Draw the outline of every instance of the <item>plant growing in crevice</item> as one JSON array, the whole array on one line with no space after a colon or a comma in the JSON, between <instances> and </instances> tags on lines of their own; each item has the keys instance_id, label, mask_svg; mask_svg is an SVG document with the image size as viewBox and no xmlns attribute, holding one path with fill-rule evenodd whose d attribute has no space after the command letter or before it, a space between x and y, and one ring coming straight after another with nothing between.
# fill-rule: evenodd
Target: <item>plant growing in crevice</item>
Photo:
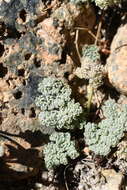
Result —
<instances>
[{"instance_id":1,"label":"plant growing in crevice","mask_svg":"<svg viewBox=\"0 0 127 190\"><path fill-rule=\"evenodd\" d=\"M71 140L71 137L69 133L55 132L50 136L50 142L46 145L44 147L44 158L47 169L52 169L60 165L61 164L66 165L68 162L68 158L75 159L79 154L76 149L75 146L75 142Z\"/></svg>"},{"instance_id":2,"label":"plant growing in crevice","mask_svg":"<svg viewBox=\"0 0 127 190\"><path fill-rule=\"evenodd\" d=\"M80 122L78 122L83 113L83 110L79 103L75 103L74 99L71 98L71 91L70 87L61 80L56 78L50 77L46 77L48 78L44 78L38 87L38 90L40 94L41 95L36 98L35 102L38 107L40 107L41 111L39 115L39 119L42 124L48 127L60 129L69 129L80 128Z\"/></svg>"},{"instance_id":3,"label":"plant growing in crevice","mask_svg":"<svg viewBox=\"0 0 127 190\"><path fill-rule=\"evenodd\" d=\"M94 2L96 5L97 6L101 9L108 9L106 8L121 4L122 2L122 0L71 0L69 1L75 4L80 5L83 3L90 3ZM123 0L125 1L127 0Z\"/></svg>"},{"instance_id":4,"label":"plant growing in crevice","mask_svg":"<svg viewBox=\"0 0 127 190\"><path fill-rule=\"evenodd\" d=\"M100 62L100 58L99 49L96 45L92 44L93 45L85 45L82 49L81 66L76 69L75 73L79 78L89 80L89 85L93 87L95 89L96 89L103 84L103 66L98 62Z\"/></svg>"},{"instance_id":5,"label":"plant growing in crevice","mask_svg":"<svg viewBox=\"0 0 127 190\"><path fill-rule=\"evenodd\" d=\"M85 133L84 131L85 140L88 145L90 150L92 150L95 154L100 155L106 156L111 151L111 147L115 147L123 136L124 136L124 133L127 129L127 105L123 105L121 106L112 99L109 100L108 99L102 107L103 113L105 117L105 119L101 120L98 124L94 123L90 123L90 122L85 125Z\"/></svg>"},{"instance_id":6,"label":"plant growing in crevice","mask_svg":"<svg viewBox=\"0 0 127 190\"><path fill-rule=\"evenodd\" d=\"M104 74L103 73L104 68L100 63L100 58L99 49L97 45L93 44L91 45L84 45L84 47L82 49L82 55L80 58L80 54L79 56L81 64L81 67L78 67L75 72L75 75L82 79L88 80L89 82L89 84L87 90L87 95L88 99L87 106L88 111L90 111L91 103L94 90L96 93L97 88L101 86L103 83ZM78 45L77 47L76 45L77 52L79 55Z\"/></svg>"}]
</instances>

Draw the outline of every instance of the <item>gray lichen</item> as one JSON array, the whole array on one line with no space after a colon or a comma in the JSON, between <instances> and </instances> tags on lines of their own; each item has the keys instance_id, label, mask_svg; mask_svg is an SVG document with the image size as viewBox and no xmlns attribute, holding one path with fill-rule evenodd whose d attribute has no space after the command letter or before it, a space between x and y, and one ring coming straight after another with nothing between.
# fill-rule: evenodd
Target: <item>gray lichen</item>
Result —
<instances>
[{"instance_id":1,"label":"gray lichen","mask_svg":"<svg viewBox=\"0 0 127 190\"><path fill-rule=\"evenodd\" d=\"M14 29L16 20L18 17L19 13L23 10L27 11L25 12L31 15L32 16L36 14L37 14L37 7L40 1L41 0L26 0L28 1L24 0L12 0L4 1L6 0L1 0L0 3L0 20L4 21L9 27L13 27Z\"/></svg>"},{"instance_id":2,"label":"gray lichen","mask_svg":"<svg viewBox=\"0 0 127 190\"><path fill-rule=\"evenodd\" d=\"M5 65L8 67L11 72L17 75L18 71L18 67L19 65L23 65L25 69L25 66L27 70L32 70L32 65L34 65L34 58L37 52L36 47L37 44L39 44L39 40L33 32L26 32L26 34L22 36L19 40L11 40L7 38L4 42L5 47L6 47L10 48L11 54L7 54L7 56L5 56L4 61ZM27 55L29 56L27 59Z\"/></svg>"}]
</instances>

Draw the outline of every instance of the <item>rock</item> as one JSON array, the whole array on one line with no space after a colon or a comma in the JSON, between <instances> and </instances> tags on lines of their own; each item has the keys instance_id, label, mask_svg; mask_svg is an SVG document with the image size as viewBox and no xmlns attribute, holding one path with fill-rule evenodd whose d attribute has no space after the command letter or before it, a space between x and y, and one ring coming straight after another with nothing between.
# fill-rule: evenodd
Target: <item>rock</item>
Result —
<instances>
[{"instance_id":1,"label":"rock","mask_svg":"<svg viewBox=\"0 0 127 190\"><path fill-rule=\"evenodd\" d=\"M32 148L29 142L28 142L20 137L9 137L5 132L5 136L3 133L2 135L4 136L4 140L1 140L4 147L4 156L2 157L0 177L0 181L9 181L26 179L26 178L37 175L37 174L42 163L41 159L39 156L39 148Z\"/></svg>"},{"instance_id":2,"label":"rock","mask_svg":"<svg viewBox=\"0 0 127 190\"><path fill-rule=\"evenodd\" d=\"M43 185L40 183L35 183L35 189L38 190L42 190Z\"/></svg>"},{"instance_id":3,"label":"rock","mask_svg":"<svg viewBox=\"0 0 127 190\"><path fill-rule=\"evenodd\" d=\"M117 173L115 170L111 169L106 169L108 170L102 170L102 175L105 177L106 181L106 182L103 186L102 184L101 190L121 190L121 186L123 181L123 175L121 173Z\"/></svg>"},{"instance_id":4,"label":"rock","mask_svg":"<svg viewBox=\"0 0 127 190\"><path fill-rule=\"evenodd\" d=\"M5 152L3 145L0 144L0 157L3 157L4 155L4 150Z\"/></svg>"},{"instance_id":5,"label":"rock","mask_svg":"<svg viewBox=\"0 0 127 190\"><path fill-rule=\"evenodd\" d=\"M119 92L124 94L127 95L127 38L126 40L127 32L127 24L123 25L122 25L118 30L112 42L111 47L111 53L108 59L107 60L107 69L109 81Z\"/></svg>"},{"instance_id":6,"label":"rock","mask_svg":"<svg viewBox=\"0 0 127 190\"><path fill-rule=\"evenodd\" d=\"M72 29L76 24L81 27L89 27L87 28L92 29L95 23L96 18L94 8L90 5L81 6L77 6L74 4L70 2L71 3L64 3L58 8L54 11L53 16L54 19L58 20L60 25L64 25L66 29Z\"/></svg>"},{"instance_id":7,"label":"rock","mask_svg":"<svg viewBox=\"0 0 127 190\"><path fill-rule=\"evenodd\" d=\"M122 140L117 146L117 150L114 155L114 157L116 157L114 164L118 169L119 167L119 171L124 174L126 174L127 172L127 139L126 134L125 136Z\"/></svg>"},{"instance_id":8,"label":"rock","mask_svg":"<svg viewBox=\"0 0 127 190\"><path fill-rule=\"evenodd\" d=\"M69 184L72 179L71 179L74 174L74 177L73 182L74 180L76 181L79 177L78 188L80 190L86 189L93 190L102 190L102 188L101 188L104 183L105 185L105 179L101 173L101 169L100 167L96 167L95 163L90 160L84 159L83 162L81 162L77 163L74 169L72 176L68 177L70 180L67 180L68 184L69 186Z\"/></svg>"},{"instance_id":9,"label":"rock","mask_svg":"<svg viewBox=\"0 0 127 190\"><path fill-rule=\"evenodd\" d=\"M51 18L47 18L42 22L38 24L37 31L37 37L41 39L41 46L39 46L37 47L40 57L44 62L46 64L51 64L55 61L57 61L61 60L62 53L62 49L64 46L65 42L63 37L60 33L58 29L53 25L53 19Z\"/></svg>"},{"instance_id":10,"label":"rock","mask_svg":"<svg viewBox=\"0 0 127 190\"><path fill-rule=\"evenodd\" d=\"M33 0L28 1L20 0L0 0L0 19L6 23L6 25L10 26L14 28L16 23L16 21L18 18L25 22L26 25L26 23L30 20L35 17L38 13L39 12L40 14L39 7L42 3L40 0L36 0L36 2ZM29 15L29 20L28 19L23 19L26 17L27 18L27 15ZM28 21L26 22L24 21Z\"/></svg>"},{"instance_id":11,"label":"rock","mask_svg":"<svg viewBox=\"0 0 127 190\"><path fill-rule=\"evenodd\" d=\"M7 80L1 79L0 80L0 101L6 103L4 102L8 102L11 98L12 100L12 96L10 88L7 82L5 81Z\"/></svg>"},{"instance_id":12,"label":"rock","mask_svg":"<svg viewBox=\"0 0 127 190\"><path fill-rule=\"evenodd\" d=\"M68 185L68 187L70 183L74 183L71 181L76 181L78 178L78 187L77 189L81 190L85 189L94 190L121 190L121 186L123 181L123 174L119 173L112 169L104 169L100 167L97 167L94 162L91 161L93 160L85 159L84 158L83 162L78 162L73 170L73 173L70 173L67 179ZM70 172L72 172L71 169L70 167ZM64 174L67 175L67 172ZM71 174L73 175L70 176L70 174Z\"/></svg>"}]
</instances>

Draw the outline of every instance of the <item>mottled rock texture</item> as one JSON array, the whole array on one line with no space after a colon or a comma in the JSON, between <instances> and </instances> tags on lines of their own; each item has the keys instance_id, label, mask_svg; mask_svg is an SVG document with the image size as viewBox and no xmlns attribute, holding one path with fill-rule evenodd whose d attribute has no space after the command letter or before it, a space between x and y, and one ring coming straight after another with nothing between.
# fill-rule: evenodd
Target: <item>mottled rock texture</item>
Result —
<instances>
[{"instance_id":1,"label":"mottled rock texture","mask_svg":"<svg viewBox=\"0 0 127 190\"><path fill-rule=\"evenodd\" d=\"M121 25L121 26L118 30L114 38L113 39L111 46L111 53L107 61L107 67L108 77L111 84L120 92L126 95L127 95L127 40L125 36L127 35L127 24L123 25Z\"/></svg>"}]
</instances>

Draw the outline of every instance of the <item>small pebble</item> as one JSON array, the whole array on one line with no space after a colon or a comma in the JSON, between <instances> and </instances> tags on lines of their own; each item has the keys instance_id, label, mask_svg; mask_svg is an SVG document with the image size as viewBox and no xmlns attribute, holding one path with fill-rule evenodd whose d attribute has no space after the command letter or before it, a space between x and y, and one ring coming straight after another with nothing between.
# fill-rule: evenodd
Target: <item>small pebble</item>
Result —
<instances>
[{"instance_id":1,"label":"small pebble","mask_svg":"<svg viewBox=\"0 0 127 190\"><path fill-rule=\"evenodd\" d=\"M35 183L35 188L38 190L39 190L44 186L40 183Z\"/></svg>"},{"instance_id":2,"label":"small pebble","mask_svg":"<svg viewBox=\"0 0 127 190\"><path fill-rule=\"evenodd\" d=\"M1 144L0 146L0 156L1 158L4 154L4 148Z\"/></svg>"},{"instance_id":3,"label":"small pebble","mask_svg":"<svg viewBox=\"0 0 127 190\"><path fill-rule=\"evenodd\" d=\"M47 181L48 179L48 172L46 171L45 170L42 174L42 180L43 180Z\"/></svg>"},{"instance_id":4,"label":"small pebble","mask_svg":"<svg viewBox=\"0 0 127 190\"><path fill-rule=\"evenodd\" d=\"M10 3L10 0L3 0L7 3Z\"/></svg>"}]
</instances>

